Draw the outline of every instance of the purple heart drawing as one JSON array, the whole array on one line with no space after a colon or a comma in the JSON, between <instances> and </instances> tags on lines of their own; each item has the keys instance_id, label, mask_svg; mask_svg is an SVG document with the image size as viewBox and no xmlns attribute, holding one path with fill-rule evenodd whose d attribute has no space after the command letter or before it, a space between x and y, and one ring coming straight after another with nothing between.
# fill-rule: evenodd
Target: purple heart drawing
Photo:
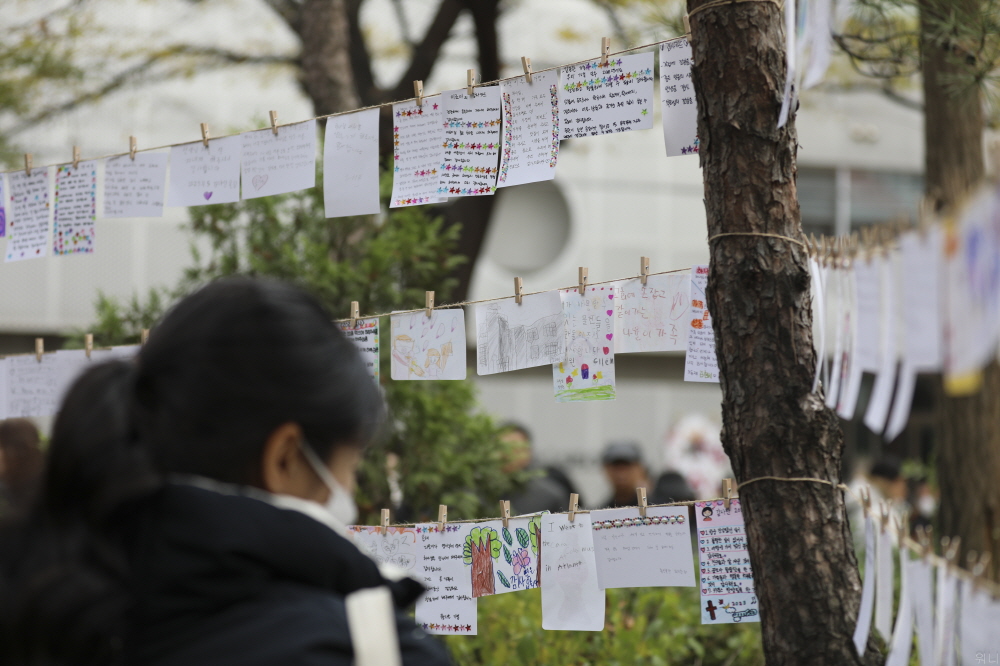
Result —
<instances>
[{"instance_id":1,"label":"purple heart drawing","mask_svg":"<svg viewBox=\"0 0 1000 666\"><path fill-rule=\"evenodd\" d=\"M612 316L613 314L613 310L607 310L606 312L608 316Z\"/></svg>"},{"instance_id":2,"label":"purple heart drawing","mask_svg":"<svg viewBox=\"0 0 1000 666\"><path fill-rule=\"evenodd\" d=\"M608 297L609 299L613 299L614 298L614 294L609 294Z\"/></svg>"},{"instance_id":3,"label":"purple heart drawing","mask_svg":"<svg viewBox=\"0 0 1000 666\"><path fill-rule=\"evenodd\" d=\"M268 174L258 174L252 178L252 183L256 191L258 191L265 185L268 180Z\"/></svg>"},{"instance_id":4,"label":"purple heart drawing","mask_svg":"<svg viewBox=\"0 0 1000 666\"><path fill-rule=\"evenodd\" d=\"M203 195L206 201L208 200L212 197L213 193L214 192L204 192Z\"/></svg>"},{"instance_id":5,"label":"purple heart drawing","mask_svg":"<svg viewBox=\"0 0 1000 666\"><path fill-rule=\"evenodd\" d=\"M707 594L707 589L702 589L702 594Z\"/></svg>"},{"instance_id":6,"label":"purple heart drawing","mask_svg":"<svg viewBox=\"0 0 1000 666\"><path fill-rule=\"evenodd\" d=\"M610 341L613 337L613 334L609 333L610 334L606 334L606 339Z\"/></svg>"}]
</instances>

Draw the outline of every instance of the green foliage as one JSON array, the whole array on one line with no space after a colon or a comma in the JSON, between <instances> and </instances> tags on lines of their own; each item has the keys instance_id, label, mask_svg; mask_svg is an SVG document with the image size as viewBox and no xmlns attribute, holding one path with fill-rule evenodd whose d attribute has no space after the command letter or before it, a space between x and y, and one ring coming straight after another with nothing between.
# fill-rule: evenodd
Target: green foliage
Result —
<instances>
[{"instance_id":1,"label":"green foliage","mask_svg":"<svg viewBox=\"0 0 1000 666\"><path fill-rule=\"evenodd\" d=\"M150 329L164 312L170 296L165 290L150 289L144 301L134 294L125 304L100 292L95 303L96 317L95 323L85 331L77 331L67 338L65 347L71 349L81 349L84 345L84 334L88 332L94 334L94 343L96 347L107 347L140 343L142 329Z\"/></svg>"},{"instance_id":2,"label":"green foliage","mask_svg":"<svg viewBox=\"0 0 1000 666\"><path fill-rule=\"evenodd\" d=\"M606 627L602 632L545 631L541 627L540 589L479 598L478 605L479 636L455 636L444 638L456 662L462 666L505 666L509 664L560 664L618 666L638 664L699 664L703 666L760 666L764 664L758 623L723 625L701 625L700 598L697 588L636 588L607 590Z\"/></svg>"},{"instance_id":3,"label":"green foliage","mask_svg":"<svg viewBox=\"0 0 1000 666\"><path fill-rule=\"evenodd\" d=\"M541 530L541 516L534 516L529 523L528 531L530 540L531 549L534 554L538 555L539 542ZM521 545L526 547L526 543Z\"/></svg>"},{"instance_id":4,"label":"green foliage","mask_svg":"<svg viewBox=\"0 0 1000 666\"><path fill-rule=\"evenodd\" d=\"M500 554L500 550L502 545L498 537L496 530L488 527L476 527L471 530L469 535L466 537L463 550L463 560L466 565L472 564L472 551L473 547L484 548L488 547L491 558L496 559Z\"/></svg>"},{"instance_id":5,"label":"green foliage","mask_svg":"<svg viewBox=\"0 0 1000 666\"><path fill-rule=\"evenodd\" d=\"M509 529L505 526L502 530L502 536L505 542L509 545L513 545L513 540L510 533Z\"/></svg>"},{"instance_id":6,"label":"green foliage","mask_svg":"<svg viewBox=\"0 0 1000 666\"><path fill-rule=\"evenodd\" d=\"M527 548L529 544L529 540L528 533L525 529L521 528L517 528L516 532L516 536L518 541L522 548Z\"/></svg>"},{"instance_id":7,"label":"green foliage","mask_svg":"<svg viewBox=\"0 0 1000 666\"><path fill-rule=\"evenodd\" d=\"M512 556L507 546L503 546L502 548L505 561L509 564L512 564Z\"/></svg>"},{"instance_id":8,"label":"green foliage","mask_svg":"<svg viewBox=\"0 0 1000 666\"><path fill-rule=\"evenodd\" d=\"M500 571L496 571L497 576L502 585L510 590L511 586L509 581L504 574ZM508 558L508 564L510 561Z\"/></svg>"}]
</instances>

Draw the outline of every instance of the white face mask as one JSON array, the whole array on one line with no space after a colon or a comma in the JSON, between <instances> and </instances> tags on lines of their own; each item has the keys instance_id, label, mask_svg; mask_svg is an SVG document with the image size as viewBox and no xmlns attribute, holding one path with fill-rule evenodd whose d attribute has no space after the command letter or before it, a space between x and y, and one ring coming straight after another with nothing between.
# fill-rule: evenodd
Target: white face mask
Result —
<instances>
[{"instance_id":1,"label":"white face mask","mask_svg":"<svg viewBox=\"0 0 1000 666\"><path fill-rule=\"evenodd\" d=\"M329 489L330 495L323 507L331 516L345 525L352 525L358 518L358 509L353 496L332 474L309 445L304 441L300 443L300 447L308 463L313 470Z\"/></svg>"}]
</instances>

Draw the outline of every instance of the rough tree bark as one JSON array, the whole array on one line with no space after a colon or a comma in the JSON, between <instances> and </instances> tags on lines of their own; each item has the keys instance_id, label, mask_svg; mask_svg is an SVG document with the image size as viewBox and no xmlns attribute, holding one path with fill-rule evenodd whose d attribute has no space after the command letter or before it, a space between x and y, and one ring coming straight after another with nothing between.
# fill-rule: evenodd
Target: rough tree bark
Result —
<instances>
[{"instance_id":1,"label":"rough tree bark","mask_svg":"<svg viewBox=\"0 0 1000 666\"><path fill-rule=\"evenodd\" d=\"M723 396L723 443L739 483L759 477L808 477L839 482L843 440L836 414L824 407L823 396L811 394L814 360L808 255L798 243L769 237L727 236L710 240L711 262L707 299L712 315ZM797 141L793 116L784 129L776 128L785 75L783 19L776 3L744 2L714 6L691 16L694 54L693 81L695 87L709 238L724 233L768 233L803 240L795 182ZM871 641L862 660L851 641L860 601L860 581L842 492L827 484L761 480L740 490L761 617L763 646L768 665L873 664L880 661ZM688 0L689 13L707 0Z\"/></svg>"},{"instance_id":2,"label":"rough tree bark","mask_svg":"<svg viewBox=\"0 0 1000 666\"><path fill-rule=\"evenodd\" d=\"M953 12L972 21L978 12L984 11L982 0L921 0L921 54L925 108L925 192L937 211L952 211L984 178L982 137L985 122L981 87L972 78L973 56L963 52L963 45L942 31L941 22ZM964 397L948 397L941 389L937 413L936 463L941 497L938 528L943 535L961 537L962 562L969 551L990 552L993 578L1000 572L1000 485L995 483L1000 473L1000 366L994 361L985 369L983 386L976 394Z\"/></svg>"},{"instance_id":3,"label":"rough tree bark","mask_svg":"<svg viewBox=\"0 0 1000 666\"><path fill-rule=\"evenodd\" d=\"M305 0L301 12L301 18L294 27L298 33L302 42L301 61L301 81L304 90L313 102L315 114L322 115L358 108L361 103L356 90L350 54L351 28L348 18L347 0Z\"/></svg>"}]
</instances>

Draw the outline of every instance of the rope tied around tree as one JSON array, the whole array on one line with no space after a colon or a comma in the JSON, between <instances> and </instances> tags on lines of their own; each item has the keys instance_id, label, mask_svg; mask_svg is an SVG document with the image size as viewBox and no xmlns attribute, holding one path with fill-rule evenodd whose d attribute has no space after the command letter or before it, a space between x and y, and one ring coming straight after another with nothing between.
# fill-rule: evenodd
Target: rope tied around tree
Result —
<instances>
[{"instance_id":1,"label":"rope tied around tree","mask_svg":"<svg viewBox=\"0 0 1000 666\"><path fill-rule=\"evenodd\" d=\"M717 239L725 237L742 236L749 236L774 238L783 240L800 245L808 252L809 248L806 243L797 239L787 236L779 234L755 232L726 232L713 235L708 240L709 243ZM764 1L762 0L741 0L744 1Z\"/></svg>"}]
</instances>

